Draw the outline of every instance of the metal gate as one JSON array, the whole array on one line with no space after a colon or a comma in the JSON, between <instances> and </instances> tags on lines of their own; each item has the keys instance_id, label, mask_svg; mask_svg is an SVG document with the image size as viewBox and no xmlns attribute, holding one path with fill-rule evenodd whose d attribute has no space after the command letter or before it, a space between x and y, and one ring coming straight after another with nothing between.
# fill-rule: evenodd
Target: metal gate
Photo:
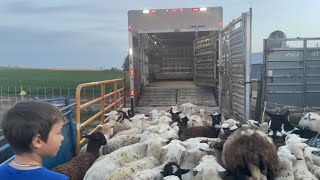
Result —
<instances>
[{"instance_id":1,"label":"metal gate","mask_svg":"<svg viewBox=\"0 0 320 180\"><path fill-rule=\"evenodd\" d=\"M217 86L218 79L217 58L218 60L217 36L213 35L209 36L207 36L199 38L194 41L194 83L197 85L201 85L215 87Z\"/></svg>"},{"instance_id":2,"label":"metal gate","mask_svg":"<svg viewBox=\"0 0 320 180\"><path fill-rule=\"evenodd\" d=\"M234 118L237 120L244 122L250 118L251 105L250 98L250 72L251 58L250 60L251 52L251 19L252 14L250 8L250 12L244 13L237 19L231 22L228 26L224 28L220 31L220 35L219 76L219 95L220 108L223 114L229 118Z\"/></svg>"},{"instance_id":3,"label":"metal gate","mask_svg":"<svg viewBox=\"0 0 320 180\"><path fill-rule=\"evenodd\" d=\"M320 49L319 45L320 41L320 38L287 38L285 39L264 39L264 59L265 67L263 75L264 85L264 100L268 102L281 104L300 107L320 107ZM283 47L276 47L272 44L278 44L283 44Z\"/></svg>"}]
</instances>

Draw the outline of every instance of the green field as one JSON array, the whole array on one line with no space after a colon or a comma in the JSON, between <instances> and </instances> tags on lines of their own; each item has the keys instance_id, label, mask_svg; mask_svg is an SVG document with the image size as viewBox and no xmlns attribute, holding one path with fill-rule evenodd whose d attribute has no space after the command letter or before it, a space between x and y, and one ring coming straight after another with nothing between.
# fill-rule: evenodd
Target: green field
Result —
<instances>
[{"instance_id":1,"label":"green field","mask_svg":"<svg viewBox=\"0 0 320 180\"><path fill-rule=\"evenodd\" d=\"M84 83L100 81L113 79L118 78L122 78L127 74L121 71L103 70L92 71L94 70L61 70L39 69L33 69L11 68L0 68L0 83L2 95L14 95L20 92L21 87L29 94L31 93L38 94L50 93L58 94L62 91L65 91L61 94L66 94L65 90L69 89L73 93L75 89L79 84ZM128 83L128 78L126 78L126 79ZM95 87L98 89L100 87ZM37 91L37 93L34 92Z\"/></svg>"},{"instance_id":2,"label":"green field","mask_svg":"<svg viewBox=\"0 0 320 180\"><path fill-rule=\"evenodd\" d=\"M66 87L73 88L82 83L98 81L124 77L124 72L107 70L103 71L78 70L58 70L36 69L30 69L8 68L0 68L0 84L3 86L34 86L57 87Z\"/></svg>"}]
</instances>

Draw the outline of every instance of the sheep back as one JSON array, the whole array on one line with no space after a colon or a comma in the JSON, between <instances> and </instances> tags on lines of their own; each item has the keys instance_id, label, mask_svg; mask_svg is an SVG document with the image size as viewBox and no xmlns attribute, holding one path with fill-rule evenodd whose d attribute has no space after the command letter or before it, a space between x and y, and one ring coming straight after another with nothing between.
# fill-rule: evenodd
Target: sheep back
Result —
<instances>
[{"instance_id":1,"label":"sheep back","mask_svg":"<svg viewBox=\"0 0 320 180\"><path fill-rule=\"evenodd\" d=\"M278 161L277 150L275 146L265 133L262 132L262 131L247 127L242 127L237 130L232 134L230 136L224 145L222 153L222 161L228 171L235 172L239 168L248 168L248 164L250 163L259 167L261 161L264 165L264 166L271 170L275 172L278 167Z\"/></svg>"},{"instance_id":2,"label":"sheep back","mask_svg":"<svg viewBox=\"0 0 320 180\"><path fill-rule=\"evenodd\" d=\"M69 177L67 178L70 180L76 180L83 179L87 171L92 165L96 158L92 153L86 153L88 152L85 153L80 155L74 158L70 161L64 164L57 166L51 170L63 174Z\"/></svg>"}]
</instances>

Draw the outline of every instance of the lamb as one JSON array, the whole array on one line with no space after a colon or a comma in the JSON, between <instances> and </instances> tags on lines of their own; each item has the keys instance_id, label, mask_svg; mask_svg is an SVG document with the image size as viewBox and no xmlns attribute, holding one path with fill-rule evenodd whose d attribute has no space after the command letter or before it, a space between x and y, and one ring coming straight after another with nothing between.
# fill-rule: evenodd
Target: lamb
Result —
<instances>
[{"instance_id":1,"label":"lamb","mask_svg":"<svg viewBox=\"0 0 320 180\"><path fill-rule=\"evenodd\" d=\"M164 180L180 180L180 178L179 177L174 175L169 175L171 176L167 176L162 179Z\"/></svg>"},{"instance_id":2,"label":"lamb","mask_svg":"<svg viewBox=\"0 0 320 180\"><path fill-rule=\"evenodd\" d=\"M292 162L295 160L303 160L299 158L291 153L289 149L285 146L280 146L277 153L279 161L279 168L275 173L275 180L293 180L294 178L293 166Z\"/></svg>"},{"instance_id":3,"label":"lamb","mask_svg":"<svg viewBox=\"0 0 320 180\"><path fill-rule=\"evenodd\" d=\"M103 133L99 132L95 132L90 135L85 135L84 137L89 139L88 145L87 152L78 156L74 158L68 162L60 165L52 169L53 171L61 173L66 175L71 180L76 180L83 179L84 176L87 171L92 165L95 160L99 157L99 148L107 143L107 141Z\"/></svg>"},{"instance_id":4,"label":"lamb","mask_svg":"<svg viewBox=\"0 0 320 180\"><path fill-rule=\"evenodd\" d=\"M303 116L299 122L299 125L304 127L308 128L313 131L320 132L320 115L317 114L312 112L308 112L310 113L307 113Z\"/></svg>"},{"instance_id":5,"label":"lamb","mask_svg":"<svg viewBox=\"0 0 320 180\"><path fill-rule=\"evenodd\" d=\"M194 175L195 175L200 171L202 171L202 180L212 180L210 179L218 180L222 180L222 179L219 174L221 172L226 172L226 170L218 163L217 162L215 157L211 155L205 155L205 156L201 158L199 165L193 169Z\"/></svg>"},{"instance_id":6,"label":"lamb","mask_svg":"<svg viewBox=\"0 0 320 180\"><path fill-rule=\"evenodd\" d=\"M280 137L284 135L287 135L291 133L295 130L299 130L293 126L288 120L288 118L290 111L288 110L286 110L284 114L279 114L278 112L275 114L271 113L273 112L266 111L266 114L270 116L271 118L271 120L269 122L269 127L270 131L269 134L270 136L274 136L275 135Z\"/></svg>"},{"instance_id":7,"label":"lamb","mask_svg":"<svg viewBox=\"0 0 320 180\"><path fill-rule=\"evenodd\" d=\"M245 127L241 127L231 134L224 144L222 152L222 161L226 169L232 174L238 176L240 171L244 172L245 169L246 171L244 175L251 176L253 178L260 179L261 174L259 166L260 166L263 170L265 166L268 171L267 178L271 178L271 174L277 170L278 166L278 161L277 150L271 139L268 138L266 134L259 130L252 128Z\"/></svg>"},{"instance_id":8,"label":"lamb","mask_svg":"<svg viewBox=\"0 0 320 180\"><path fill-rule=\"evenodd\" d=\"M148 169L140 171L133 175L131 177L132 180L163 180L163 175L161 174L161 170L162 171L164 166L160 165L160 166L155 167L151 169Z\"/></svg>"},{"instance_id":9,"label":"lamb","mask_svg":"<svg viewBox=\"0 0 320 180\"><path fill-rule=\"evenodd\" d=\"M199 126L204 126L203 120L202 120L200 116L195 115L191 115L188 119L189 119L188 124L187 123L188 127Z\"/></svg>"}]
</instances>

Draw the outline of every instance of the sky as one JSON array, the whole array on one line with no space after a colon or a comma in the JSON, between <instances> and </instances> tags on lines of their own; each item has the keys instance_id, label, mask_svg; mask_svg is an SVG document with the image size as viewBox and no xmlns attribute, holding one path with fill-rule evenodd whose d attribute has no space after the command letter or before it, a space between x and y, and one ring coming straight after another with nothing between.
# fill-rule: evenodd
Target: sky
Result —
<instances>
[{"instance_id":1,"label":"sky","mask_svg":"<svg viewBox=\"0 0 320 180\"><path fill-rule=\"evenodd\" d=\"M253 10L252 31L252 52L262 52L263 39L268 37L270 33L276 30L280 30L286 33L287 37L320 37L319 9L320 5L320 0L111 0L8 0L0 0L0 66L13 66L43 68L107 68L116 67L120 68L128 52L127 11L132 10L178 8L206 7L223 6L224 25L240 16L242 12L247 12L251 6Z\"/></svg>"}]
</instances>

